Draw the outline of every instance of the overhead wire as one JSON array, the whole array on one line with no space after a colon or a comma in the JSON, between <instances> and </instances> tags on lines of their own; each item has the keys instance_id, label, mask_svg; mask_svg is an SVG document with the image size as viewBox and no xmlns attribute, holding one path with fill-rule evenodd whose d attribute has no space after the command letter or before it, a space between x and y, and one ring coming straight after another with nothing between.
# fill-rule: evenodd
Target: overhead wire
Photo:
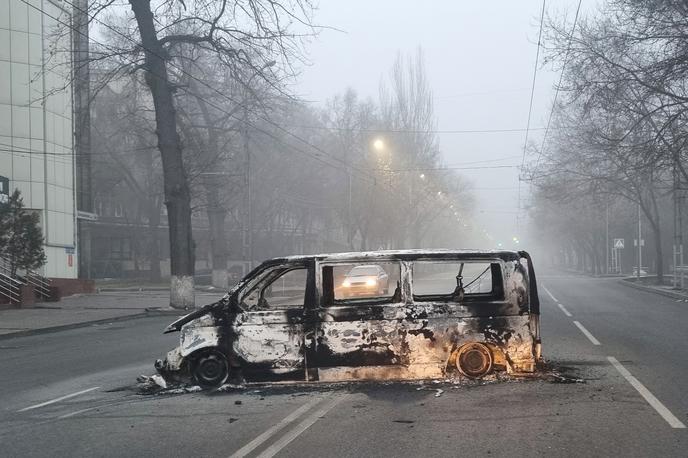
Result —
<instances>
[{"instance_id":1,"label":"overhead wire","mask_svg":"<svg viewBox=\"0 0 688 458\"><path fill-rule=\"evenodd\" d=\"M366 177L356 174L362 178L366 178L375 183L375 177L363 170L352 166L346 162L332 156L323 150L297 135L290 132L267 118L260 118L291 136L303 142L318 151L321 154L314 154L303 150L289 143L285 143L278 137L272 133L255 125L246 119L239 117L207 99L200 97L210 106L230 116L251 128L271 138L281 144L297 152L308 156L324 164L336 169L345 171L360 170ZM59 18L51 15L44 10L36 6L31 4L25 0L21 0L26 5L38 11L86 38L90 41L112 51L112 48L100 42L85 34L68 23L63 21ZM94 19L104 26L141 48L152 53L160 58L163 58L153 51L143 46L121 32L96 18L74 4L67 0L63 1L82 13L86 14L89 18ZM195 80L227 99L248 111L255 113L254 111L234 100L222 92L209 85L204 81L190 74L172 63L170 65ZM341 162L344 166L337 166L320 157L324 156L336 162ZM188 93L190 92L185 88L179 88ZM133 59L128 59L131 63L135 63Z\"/></svg>"},{"instance_id":2,"label":"overhead wire","mask_svg":"<svg viewBox=\"0 0 688 458\"><path fill-rule=\"evenodd\" d=\"M529 133L536 82L541 44L541 40L543 28L546 0L543 0L542 4L538 35L536 55L533 73L529 106L526 126L521 165L518 180L517 207L519 211L516 215L516 223L517 231L520 230L520 219L519 219L521 207L521 186L523 169L525 165L525 160L526 156Z\"/></svg>"},{"instance_id":3,"label":"overhead wire","mask_svg":"<svg viewBox=\"0 0 688 458\"><path fill-rule=\"evenodd\" d=\"M558 83L555 89L555 93L552 104L542 141L542 142L536 161L536 167L538 166L546 144L546 140L549 132L551 123L555 109L565 70L568 63L571 48L571 44L576 27L582 2L582 0L579 0L573 22L571 31L568 38L567 48Z\"/></svg>"}]
</instances>

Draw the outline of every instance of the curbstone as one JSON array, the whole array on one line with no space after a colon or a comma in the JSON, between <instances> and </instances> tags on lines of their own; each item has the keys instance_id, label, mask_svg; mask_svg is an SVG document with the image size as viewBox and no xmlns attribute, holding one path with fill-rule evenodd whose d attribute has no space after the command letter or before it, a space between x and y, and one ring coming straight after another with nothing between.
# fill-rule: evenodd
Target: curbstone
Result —
<instances>
[{"instance_id":1,"label":"curbstone","mask_svg":"<svg viewBox=\"0 0 688 458\"><path fill-rule=\"evenodd\" d=\"M620 283L632 288L647 292L653 293L667 297L674 298L672 299L688 300L688 294L656 288L650 286L640 285L625 279L621 279L623 280L619 280Z\"/></svg>"},{"instance_id":2,"label":"curbstone","mask_svg":"<svg viewBox=\"0 0 688 458\"><path fill-rule=\"evenodd\" d=\"M146 309L146 312L140 312L135 314L119 316L110 318L85 321L81 322L49 327L35 329L31 329L4 334L0 334L0 340L51 333L91 326L94 325L125 321L143 318L149 318L163 316L182 316L191 312L180 310L164 310Z\"/></svg>"}]
</instances>

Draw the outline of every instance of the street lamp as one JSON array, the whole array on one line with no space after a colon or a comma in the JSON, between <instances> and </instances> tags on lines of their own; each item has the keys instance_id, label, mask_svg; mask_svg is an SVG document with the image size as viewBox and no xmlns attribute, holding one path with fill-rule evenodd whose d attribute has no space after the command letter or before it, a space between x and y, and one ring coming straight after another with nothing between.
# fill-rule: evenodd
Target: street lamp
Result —
<instances>
[{"instance_id":1,"label":"street lamp","mask_svg":"<svg viewBox=\"0 0 688 458\"><path fill-rule=\"evenodd\" d=\"M246 168L246 213L246 222L247 228L246 235L247 239L246 243L248 262L248 270L253 269L253 238L252 215L251 180L250 164L251 162L251 155L249 146L248 119L248 96L243 99L243 123L244 127L243 131ZM248 90L253 79L264 70L275 65L276 61L272 60L267 62L261 67L247 80L246 84L247 92L253 92Z\"/></svg>"}]
</instances>

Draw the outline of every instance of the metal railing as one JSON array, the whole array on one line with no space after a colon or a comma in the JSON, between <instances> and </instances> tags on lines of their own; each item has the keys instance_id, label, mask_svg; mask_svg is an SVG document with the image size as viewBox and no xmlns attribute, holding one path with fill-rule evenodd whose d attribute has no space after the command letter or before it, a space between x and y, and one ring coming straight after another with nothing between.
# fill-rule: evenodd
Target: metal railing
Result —
<instances>
[{"instance_id":1,"label":"metal railing","mask_svg":"<svg viewBox=\"0 0 688 458\"><path fill-rule=\"evenodd\" d=\"M11 304L19 304L21 299L21 293L20 289L23 284L22 282L0 272L0 295L8 299Z\"/></svg>"},{"instance_id":2,"label":"metal railing","mask_svg":"<svg viewBox=\"0 0 688 458\"><path fill-rule=\"evenodd\" d=\"M49 299L51 296L50 292L51 280L31 270L25 270L23 275L17 274L13 277L11 270L10 263L8 259L0 257L0 273L6 277L19 282L23 285L30 285L34 287L34 289L38 295L45 299Z\"/></svg>"}]
</instances>

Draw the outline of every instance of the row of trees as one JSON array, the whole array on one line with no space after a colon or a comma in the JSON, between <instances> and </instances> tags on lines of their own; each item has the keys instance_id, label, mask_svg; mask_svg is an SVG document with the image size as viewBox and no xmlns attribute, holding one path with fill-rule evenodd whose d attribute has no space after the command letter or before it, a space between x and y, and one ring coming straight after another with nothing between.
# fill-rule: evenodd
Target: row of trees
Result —
<instances>
[{"instance_id":1,"label":"row of trees","mask_svg":"<svg viewBox=\"0 0 688 458\"><path fill-rule=\"evenodd\" d=\"M529 172L536 187L534 211L536 225L560 252L576 252L569 259L577 259L580 267L601 271L606 251L610 249L607 243L605 221L609 214L611 235L633 239L637 207L649 232L647 247L653 250L652 265L661 283L668 261L667 252L671 251L672 218L676 220L675 243L680 244L683 231L679 224L683 190L688 179L685 123L688 105L687 79L688 7L684 2L644 0L608 0L590 16L578 20L574 27L563 17L551 17L545 30L548 61L562 72L562 81L554 108L550 133L541 147L534 147L534 156Z\"/></svg>"},{"instance_id":2,"label":"row of trees","mask_svg":"<svg viewBox=\"0 0 688 458\"><path fill-rule=\"evenodd\" d=\"M195 247L191 215L203 215L207 221L213 269L221 278L231 252L236 258L237 248L229 245L228 232L241 226L243 259L255 259L250 238L259 236L259 244L269 245L270 234L287 230L341 232L342 248L362 249L418 246L429 238L438 243L457 234L456 227L463 228L472 203L466 182L441 167L430 88L425 75L421 53L409 60L399 57L387 80L382 83L379 101L361 100L352 89L330 101L325 109L316 109L291 97L288 88L303 57L303 40L317 31L310 21L311 5L304 1L197 1L186 3L165 0L153 9L148 1L130 1L131 13L118 10L105 15L112 2L91 2L88 16L103 36L90 54L95 99L92 122L94 183L104 192L122 184L139 203L131 221L153 236L162 223L161 210L164 206L169 230L173 306L188 306L192 298ZM159 276L160 247L149 244L152 276Z\"/></svg>"}]
</instances>

